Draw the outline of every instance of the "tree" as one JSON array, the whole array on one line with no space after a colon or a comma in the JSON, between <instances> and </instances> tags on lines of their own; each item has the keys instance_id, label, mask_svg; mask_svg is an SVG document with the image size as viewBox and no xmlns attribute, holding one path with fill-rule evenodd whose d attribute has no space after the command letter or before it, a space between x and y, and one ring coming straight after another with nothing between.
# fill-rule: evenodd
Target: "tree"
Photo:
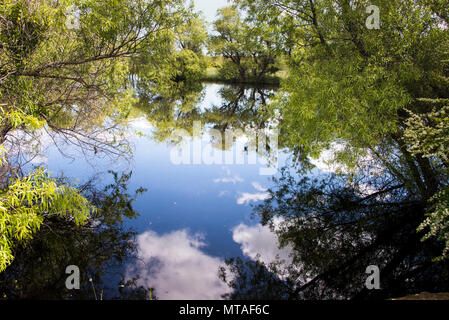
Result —
<instances>
[{"instance_id":1,"label":"tree","mask_svg":"<svg viewBox=\"0 0 449 320\"><path fill-rule=\"evenodd\" d=\"M13 249L16 244L32 239L33 234L39 229L44 221L53 216L65 217L73 220L76 225L83 225L96 209L96 208L75 189L65 184L57 184L55 180L50 178L43 170L37 170L25 177L15 179L6 189L0 190L0 229L1 233L0 244L0 273L14 260Z\"/></svg>"},{"instance_id":2,"label":"tree","mask_svg":"<svg viewBox=\"0 0 449 320\"><path fill-rule=\"evenodd\" d=\"M449 158L449 107L445 106L438 111L435 111L422 115L411 114L411 116L407 121L407 127L405 133L406 138L409 143L409 149L412 154L421 155L431 160L434 166L444 169L440 171L443 186L441 191L435 194L429 201L430 206L427 219L419 226L418 231L430 229L423 239L423 241L435 236L446 244L442 254L438 259L440 260L448 257L449 253L449 186L447 182L449 178L448 164ZM431 103L436 104L447 103L446 99L442 101L430 99Z\"/></svg>"},{"instance_id":3,"label":"tree","mask_svg":"<svg viewBox=\"0 0 449 320\"><path fill-rule=\"evenodd\" d=\"M8 0L0 6L0 102L2 106L0 117L0 143L18 143L7 139L14 129L24 129L33 132L40 128L54 132L65 139L95 153L121 154L126 146L120 142L121 134L120 125L128 113L133 100L133 93L129 88L130 58L144 53L155 58L161 52L170 54L171 34L170 29L181 23L187 13L182 0L171 0L152 2L142 0L134 1L108 1L100 3L96 1L40 1ZM80 20L73 24L73 19Z\"/></svg>"},{"instance_id":4,"label":"tree","mask_svg":"<svg viewBox=\"0 0 449 320\"><path fill-rule=\"evenodd\" d=\"M375 176L368 172L359 172L357 176L329 174L307 177L293 173L289 167L284 167L269 192L271 197L253 209L261 219L261 223L268 226L277 235L280 246L291 248L290 263L275 261L269 264L257 260L244 263L237 259L228 261L229 267L221 270L222 277L234 290L229 297L246 299L269 298L274 291L285 299L385 299L423 291L448 291L449 265L447 261L433 262L433 258L442 251L442 243L434 240L422 242L416 229L422 221L426 205L393 177ZM369 265L377 265L381 271L381 290L369 290L364 286L368 276L365 272Z\"/></svg>"},{"instance_id":5,"label":"tree","mask_svg":"<svg viewBox=\"0 0 449 320\"><path fill-rule=\"evenodd\" d=\"M31 239L33 235L48 218L56 215L71 218L81 226L96 208L75 189L69 185L59 183L42 170L29 173L20 173L21 163L11 162L13 153L23 146L23 139L15 135L18 131L34 136L44 130L78 146L85 152L101 153L120 156L129 150L123 135L123 125L136 98L130 84L131 59L142 54L152 58L149 63L157 64L156 59L163 54L172 54L173 35L170 30L183 22L184 18L189 16L182 0L169 0L150 2L143 0L132 1L120 0L97 1L87 0L46 1L6 0L0 6L0 124L1 170L2 176L0 188L0 272L13 260L12 248L18 243Z\"/></svg>"},{"instance_id":6,"label":"tree","mask_svg":"<svg viewBox=\"0 0 449 320\"><path fill-rule=\"evenodd\" d=\"M208 108L201 108L201 101L204 97L202 85L198 90L194 88L189 92L185 86L183 91L174 92L153 96L144 91L141 92L138 108L154 126L153 138L159 142L172 141L175 130L180 129L191 132L194 121L200 121L203 125L220 131L224 138L226 130L234 130L235 134L239 131L247 133L266 128L268 120L266 105L270 97L274 96L274 90L266 88L248 88L230 85L220 89L218 93L222 100L221 105L206 106ZM223 145L213 145L219 149L231 147ZM154 92L161 92L160 89Z\"/></svg>"},{"instance_id":7,"label":"tree","mask_svg":"<svg viewBox=\"0 0 449 320\"><path fill-rule=\"evenodd\" d=\"M135 88L138 93L139 97L149 98L162 97L169 100L173 96L185 96L194 91L201 91L202 87L201 80L203 77L206 67L205 57L203 56L203 52L207 36L205 22L194 12L192 4L189 9L189 14L183 15L183 19L181 23L173 27L165 44L166 47L156 53L150 52L139 54L134 60L132 74L137 78L135 82Z\"/></svg>"},{"instance_id":8,"label":"tree","mask_svg":"<svg viewBox=\"0 0 449 320\"><path fill-rule=\"evenodd\" d=\"M134 240L136 233L123 227L123 219L134 219L138 214L133 207L133 203L137 196L146 190L138 189L134 195L129 193L127 186L132 173L119 174L111 171L113 182L105 187L99 187L97 179L92 179L77 187L78 192L88 199L98 209L81 225L77 224L67 216L61 216L55 215L46 217L39 230L34 233L33 238L26 242L17 244L13 249L15 259L0 275L0 299L98 299L102 298L107 299L148 299L149 295L148 288L135 287L132 280L126 281L120 267L124 261L132 261L136 252ZM68 290L65 285L65 281L68 276L65 268L70 265L76 265L80 271L80 290ZM60 185L65 179L57 179ZM93 286L96 290L97 298L93 293Z\"/></svg>"},{"instance_id":9,"label":"tree","mask_svg":"<svg viewBox=\"0 0 449 320\"><path fill-rule=\"evenodd\" d=\"M272 107L273 112L279 110L282 121L280 143L294 151L299 161L304 164L311 157L318 157L324 149L331 149L334 154L334 164L339 164L343 172L348 170L354 174L378 161L382 164L379 174L396 177L397 181L403 183L411 193L420 198L424 206L428 206L428 200L443 189L447 182L441 173L447 171L447 163L442 163L438 166L422 153L409 152L410 143L405 136L406 124L411 115L407 110L419 115L439 110L443 106L429 103L428 99L447 99L449 90L447 78L449 74L447 61L449 33L447 26L447 13L442 1L417 1L409 0L387 1L375 1L381 13L381 29L368 29L366 25L368 1L293 0L273 1L264 0L252 1L234 1L247 11L249 20L279 27L292 41L285 42L284 51L289 58L290 76L283 84L284 94L279 95ZM342 148L335 148L335 144L339 144Z\"/></svg>"},{"instance_id":10,"label":"tree","mask_svg":"<svg viewBox=\"0 0 449 320\"><path fill-rule=\"evenodd\" d=\"M265 26L254 26L246 24L241 18L238 10L236 6L230 6L218 10L218 19L214 22L215 32L217 33L210 36L209 51L216 56L221 56L226 59L220 71L222 75L225 79L243 82L250 79L257 82L262 82L265 76L275 73L279 69L275 68L276 60L275 56L276 46L274 41L271 37L270 30Z\"/></svg>"}]
</instances>

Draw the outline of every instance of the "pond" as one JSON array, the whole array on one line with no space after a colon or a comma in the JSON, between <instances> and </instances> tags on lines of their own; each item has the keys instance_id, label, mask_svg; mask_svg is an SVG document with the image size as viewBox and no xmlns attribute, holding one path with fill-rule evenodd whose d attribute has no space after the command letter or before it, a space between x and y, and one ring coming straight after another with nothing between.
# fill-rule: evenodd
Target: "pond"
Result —
<instances>
[{"instance_id":1,"label":"pond","mask_svg":"<svg viewBox=\"0 0 449 320\"><path fill-rule=\"evenodd\" d=\"M309 159L314 167L297 160L298 154L282 149L282 136L278 129L278 114L266 106L278 89L231 86L224 84L204 83L196 90L171 95L169 99L157 95L141 95L124 126L124 148L117 154L99 151L95 145L88 153L84 143L81 148L43 133L39 139L40 147L37 154L25 168L43 166L55 177L76 186L99 209L84 226L75 226L73 220L49 216L30 242L15 248L13 263L0 275L0 293L7 298L48 299L248 299L330 299L399 297L422 288L444 291L448 282L435 274L449 274L448 264L431 263L431 259L441 248L439 243L422 242L415 229L422 221L420 205L389 175L380 174L382 166L374 165L355 175L344 174L345 168L332 163L332 151L343 147L337 143L322 152L318 160ZM382 270L382 290L372 290L367 287L367 270L377 270L390 259L391 263ZM66 281L74 267L80 270L80 289L70 291ZM401 269L403 281L396 281L396 268L404 260L408 268ZM105 139L113 132L100 132Z\"/></svg>"},{"instance_id":2,"label":"pond","mask_svg":"<svg viewBox=\"0 0 449 320\"><path fill-rule=\"evenodd\" d=\"M178 164L173 159L175 145L166 139L160 139L160 133L168 128L158 128L160 122L154 121L156 106L148 104L142 107L130 124L128 131L132 154L126 159L115 159L87 157L75 148L68 145L61 150L50 145L44 153L44 163L53 176L63 175L82 183L96 176L96 184L109 184L111 177L106 171L123 172L133 171L128 183L128 189L133 191L143 186L147 191L137 197L133 205L139 216L134 219L125 220L124 227L136 230L137 260L124 262L121 269L128 279L138 276L137 284L154 290L154 294L160 299L219 299L231 289L218 278L218 268L225 265L225 259L236 257L255 259L258 254L265 261L275 260L276 255L288 257L288 249L278 249L277 237L268 228L261 226L257 218L252 216L252 205L268 198L267 190L277 169L288 161L289 155L281 151L276 154L274 172L263 173L262 169L270 166L259 149L246 146L239 150L235 145L223 151L218 146L209 150L223 156L223 160L208 164L203 161L195 164L192 156L191 161ZM206 128L217 128L226 123L232 128L240 127L244 133L257 120L259 110L274 92L274 88L245 88L219 84L205 84L193 107L204 117L196 118ZM226 153L235 154L232 161L224 161ZM175 119L168 129L172 129L179 124L179 119ZM241 160L237 160L237 152L243 152ZM210 136L205 138L202 145L204 149Z\"/></svg>"}]
</instances>

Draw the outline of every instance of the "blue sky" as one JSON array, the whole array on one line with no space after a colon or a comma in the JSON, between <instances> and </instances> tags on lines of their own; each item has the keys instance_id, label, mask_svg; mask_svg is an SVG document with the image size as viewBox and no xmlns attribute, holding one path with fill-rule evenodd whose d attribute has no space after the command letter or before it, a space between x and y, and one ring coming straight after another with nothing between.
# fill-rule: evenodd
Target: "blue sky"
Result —
<instances>
[{"instance_id":1,"label":"blue sky","mask_svg":"<svg viewBox=\"0 0 449 320\"><path fill-rule=\"evenodd\" d=\"M202 11L207 22L210 23L214 21L215 19L216 10L222 7L224 7L230 5L230 2L227 0L193 0L194 4L197 9Z\"/></svg>"}]
</instances>

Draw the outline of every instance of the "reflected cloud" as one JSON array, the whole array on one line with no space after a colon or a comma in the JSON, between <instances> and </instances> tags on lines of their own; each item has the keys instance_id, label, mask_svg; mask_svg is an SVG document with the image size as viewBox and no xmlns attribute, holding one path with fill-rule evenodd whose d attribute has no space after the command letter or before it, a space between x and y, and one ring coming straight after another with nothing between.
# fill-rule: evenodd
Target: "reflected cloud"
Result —
<instances>
[{"instance_id":1,"label":"reflected cloud","mask_svg":"<svg viewBox=\"0 0 449 320\"><path fill-rule=\"evenodd\" d=\"M217 178L212 181L215 183L231 183L235 184L239 182L244 182L244 178L243 180L238 174L234 175L232 175L230 169L225 167L222 167L222 170L225 171L226 175L226 177L221 178Z\"/></svg>"},{"instance_id":2,"label":"reflected cloud","mask_svg":"<svg viewBox=\"0 0 449 320\"><path fill-rule=\"evenodd\" d=\"M230 194L230 192L226 190L221 190L223 191L220 191L218 196L221 197L229 196Z\"/></svg>"},{"instance_id":3,"label":"reflected cloud","mask_svg":"<svg viewBox=\"0 0 449 320\"><path fill-rule=\"evenodd\" d=\"M268 199L271 195L265 191L269 190L265 188L260 185L260 183L256 182L252 182L252 184L253 188L260 192L255 193L241 192L239 193L240 195L237 200L237 204L241 205L244 204L248 204L252 202L262 201Z\"/></svg>"},{"instance_id":4,"label":"reflected cloud","mask_svg":"<svg viewBox=\"0 0 449 320\"><path fill-rule=\"evenodd\" d=\"M310 161L314 165L320 170L324 172L335 173L337 172L348 173L348 171L345 167L334 161L335 154L343 151L345 147L345 143L332 143L330 148L323 150L318 158L311 158Z\"/></svg>"},{"instance_id":5,"label":"reflected cloud","mask_svg":"<svg viewBox=\"0 0 449 320\"><path fill-rule=\"evenodd\" d=\"M154 126L144 117L141 117L137 118L131 119L129 123L132 128L137 129L145 130L150 129L154 129Z\"/></svg>"},{"instance_id":6,"label":"reflected cloud","mask_svg":"<svg viewBox=\"0 0 449 320\"><path fill-rule=\"evenodd\" d=\"M213 180L215 184L216 183L231 183L236 184L238 182L244 182L244 180L238 175L237 175L230 177L218 178Z\"/></svg>"},{"instance_id":7,"label":"reflected cloud","mask_svg":"<svg viewBox=\"0 0 449 320\"><path fill-rule=\"evenodd\" d=\"M48 156L44 154L38 154L34 156L29 160L29 164L30 163L37 166L46 165L48 162Z\"/></svg>"},{"instance_id":8,"label":"reflected cloud","mask_svg":"<svg viewBox=\"0 0 449 320\"><path fill-rule=\"evenodd\" d=\"M277 236L274 232L272 232L268 226L263 226L260 224L253 226L249 226L242 223L235 227L232 231L233 239L236 243L240 244L243 254L253 260L256 260L259 254L259 260L267 264L275 261L277 257L285 262L285 264L291 264L292 260L289 256L293 249L289 246L283 248L279 248L279 244Z\"/></svg>"},{"instance_id":9,"label":"reflected cloud","mask_svg":"<svg viewBox=\"0 0 449 320\"><path fill-rule=\"evenodd\" d=\"M201 234L190 235L187 230L178 230L166 234L160 235L153 231L145 232L137 237L138 257L140 262L133 266L129 266L126 275L127 279L139 276L138 285L155 288L156 294L160 299L173 300L177 299L181 300L190 299L197 300L220 299L222 295L230 290L218 277L218 267L224 265L223 259L210 256L201 251L205 245L204 238Z\"/></svg>"},{"instance_id":10,"label":"reflected cloud","mask_svg":"<svg viewBox=\"0 0 449 320\"><path fill-rule=\"evenodd\" d=\"M238 199L237 200L237 204L241 205L244 204L250 204L248 203L253 202L262 201L267 199L270 197L269 193L249 193L243 192L245 193L240 193L240 195Z\"/></svg>"},{"instance_id":11,"label":"reflected cloud","mask_svg":"<svg viewBox=\"0 0 449 320\"><path fill-rule=\"evenodd\" d=\"M263 187L257 182L253 182L252 184L255 189L262 192L266 192L268 189L264 187Z\"/></svg>"}]
</instances>

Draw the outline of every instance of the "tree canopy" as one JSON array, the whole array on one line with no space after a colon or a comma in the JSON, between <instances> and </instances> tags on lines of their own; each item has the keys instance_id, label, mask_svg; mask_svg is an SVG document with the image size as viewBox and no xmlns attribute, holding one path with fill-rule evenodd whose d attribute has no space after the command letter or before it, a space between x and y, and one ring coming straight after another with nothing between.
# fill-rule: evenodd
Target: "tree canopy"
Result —
<instances>
[{"instance_id":1,"label":"tree canopy","mask_svg":"<svg viewBox=\"0 0 449 320\"><path fill-rule=\"evenodd\" d=\"M0 5L0 120L1 171L2 175L0 189L0 271L4 270L13 260L12 249L16 244L32 238L45 220L54 215L71 217L77 224L83 224L96 209L87 199L68 183L60 184L43 170L22 173L21 163L13 160L13 152L20 153L29 146L28 141L15 134L19 131L33 137L44 131L87 152L121 156L129 152L123 129L131 107L137 99L132 80L132 71L138 69L137 62L148 71L169 56L176 56L164 66L177 70L184 64L189 75L198 71L190 69L193 60L199 60L193 50L197 50L202 37L191 37L185 23L195 18L182 0L145 1L93 1L87 0L45 1L7 0ZM180 50L174 43L187 45L190 41L190 49Z\"/></svg>"}]
</instances>

